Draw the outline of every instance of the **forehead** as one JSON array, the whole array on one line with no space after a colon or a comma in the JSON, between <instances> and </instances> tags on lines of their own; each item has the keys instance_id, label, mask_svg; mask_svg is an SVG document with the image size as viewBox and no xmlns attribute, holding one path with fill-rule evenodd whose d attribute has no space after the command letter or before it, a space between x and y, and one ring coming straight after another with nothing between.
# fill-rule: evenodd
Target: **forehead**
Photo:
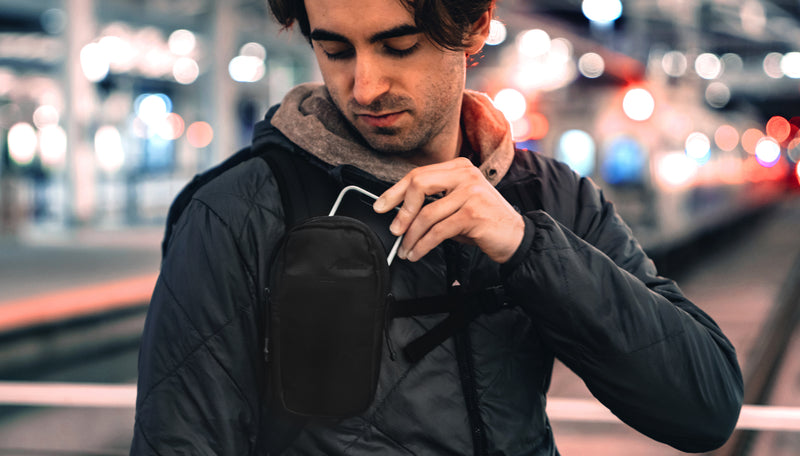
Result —
<instances>
[{"instance_id":1,"label":"forehead","mask_svg":"<svg viewBox=\"0 0 800 456\"><path fill-rule=\"evenodd\" d=\"M399 0L304 0L305 7L308 15L310 30L323 29L356 39L361 35L366 36L402 25L415 25L413 16Z\"/></svg>"}]
</instances>

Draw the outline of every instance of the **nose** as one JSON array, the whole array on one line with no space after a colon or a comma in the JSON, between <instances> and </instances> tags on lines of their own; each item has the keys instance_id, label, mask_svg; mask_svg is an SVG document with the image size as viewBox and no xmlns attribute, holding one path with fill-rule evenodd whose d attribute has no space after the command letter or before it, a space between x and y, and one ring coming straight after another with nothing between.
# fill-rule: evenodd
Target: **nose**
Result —
<instances>
[{"instance_id":1,"label":"nose","mask_svg":"<svg viewBox=\"0 0 800 456\"><path fill-rule=\"evenodd\" d=\"M385 68L378 60L367 56L360 56L356 59L353 86L353 97L357 103L363 106L367 106L389 90L390 86L390 80Z\"/></svg>"}]
</instances>

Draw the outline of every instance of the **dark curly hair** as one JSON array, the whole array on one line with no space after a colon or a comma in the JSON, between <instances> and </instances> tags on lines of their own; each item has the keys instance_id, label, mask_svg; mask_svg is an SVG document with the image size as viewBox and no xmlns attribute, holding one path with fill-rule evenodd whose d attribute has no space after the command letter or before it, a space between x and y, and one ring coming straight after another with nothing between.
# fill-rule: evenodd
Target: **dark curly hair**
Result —
<instances>
[{"instance_id":1,"label":"dark curly hair","mask_svg":"<svg viewBox=\"0 0 800 456\"><path fill-rule=\"evenodd\" d=\"M472 24L479 19L482 14L493 7L496 0L397 0L413 14L416 26L434 42L443 48L453 50L458 50L465 47L465 40ZM309 38L310 28L308 17L303 0L269 0L269 5L273 15L279 23L287 29L297 22L304 37Z\"/></svg>"}]
</instances>

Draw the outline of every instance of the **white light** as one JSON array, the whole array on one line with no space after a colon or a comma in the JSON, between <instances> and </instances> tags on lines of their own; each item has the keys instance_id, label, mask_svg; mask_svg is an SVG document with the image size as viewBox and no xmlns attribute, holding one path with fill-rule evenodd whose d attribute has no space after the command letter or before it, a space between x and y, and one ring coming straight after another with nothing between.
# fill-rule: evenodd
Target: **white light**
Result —
<instances>
[{"instance_id":1,"label":"white light","mask_svg":"<svg viewBox=\"0 0 800 456\"><path fill-rule=\"evenodd\" d=\"M780 63L780 67L783 74L790 78L796 79L800 78L800 52L789 52L782 57Z\"/></svg>"},{"instance_id":2,"label":"white light","mask_svg":"<svg viewBox=\"0 0 800 456\"><path fill-rule=\"evenodd\" d=\"M80 61L82 70L86 78L91 82L98 82L104 79L110 71L110 63L102 47L97 43L89 43L81 49L80 56Z\"/></svg>"},{"instance_id":3,"label":"white light","mask_svg":"<svg viewBox=\"0 0 800 456\"><path fill-rule=\"evenodd\" d=\"M116 127L106 125L99 128L96 133L94 138L95 152L100 168L108 173L113 173L121 169L124 163L125 159L122 143L121 136Z\"/></svg>"},{"instance_id":4,"label":"white light","mask_svg":"<svg viewBox=\"0 0 800 456\"><path fill-rule=\"evenodd\" d=\"M636 121L644 121L650 118L654 112L655 104L653 96L646 90L638 87L627 92L623 100L623 110L628 117Z\"/></svg>"},{"instance_id":5,"label":"white light","mask_svg":"<svg viewBox=\"0 0 800 456\"><path fill-rule=\"evenodd\" d=\"M622 3L618 0L583 0L582 5L582 12L590 21L602 24L610 23L616 20L621 16L623 9Z\"/></svg>"},{"instance_id":6,"label":"white light","mask_svg":"<svg viewBox=\"0 0 800 456\"><path fill-rule=\"evenodd\" d=\"M665 73L670 76L675 78L683 76L686 72L688 65L686 56L682 52L676 51L671 51L666 53L665 53L662 59L662 67Z\"/></svg>"},{"instance_id":7,"label":"white light","mask_svg":"<svg viewBox=\"0 0 800 456\"><path fill-rule=\"evenodd\" d=\"M694 177L697 172L698 166L696 162L688 157L683 153L674 152L663 156L657 161L657 174L661 181L669 186L681 186L686 184Z\"/></svg>"},{"instance_id":8,"label":"white light","mask_svg":"<svg viewBox=\"0 0 800 456\"><path fill-rule=\"evenodd\" d=\"M60 117L58 109L51 105L41 105L33 112L33 121L37 128L43 128L49 125L58 124Z\"/></svg>"},{"instance_id":9,"label":"white light","mask_svg":"<svg viewBox=\"0 0 800 456\"><path fill-rule=\"evenodd\" d=\"M513 122L523 117L527 111L527 102L523 94L514 89L507 88L502 90L495 95L494 102L495 106L501 111L509 122Z\"/></svg>"},{"instance_id":10,"label":"white light","mask_svg":"<svg viewBox=\"0 0 800 456\"><path fill-rule=\"evenodd\" d=\"M102 38L98 43L105 59L108 63L111 71L119 73L127 72L133 68L137 51L133 47L128 41L117 36L109 35Z\"/></svg>"},{"instance_id":11,"label":"white light","mask_svg":"<svg viewBox=\"0 0 800 456\"><path fill-rule=\"evenodd\" d=\"M699 164L704 164L710 159L710 148L711 144L709 138L704 134L699 132L695 132L690 134L685 143L685 152L687 156Z\"/></svg>"},{"instance_id":12,"label":"white light","mask_svg":"<svg viewBox=\"0 0 800 456\"><path fill-rule=\"evenodd\" d=\"M146 94L137 98L136 111L138 116L143 122L149 126L160 124L166 116L172 110L168 103L170 98L163 94Z\"/></svg>"},{"instance_id":13,"label":"white light","mask_svg":"<svg viewBox=\"0 0 800 456\"><path fill-rule=\"evenodd\" d=\"M22 122L13 125L9 130L8 135L8 143L10 158L19 165L26 165L31 163L34 159L38 141L36 133L32 125Z\"/></svg>"},{"instance_id":14,"label":"white light","mask_svg":"<svg viewBox=\"0 0 800 456\"><path fill-rule=\"evenodd\" d=\"M717 78L720 74L722 70L722 65L720 60L716 55L709 53L704 53L699 55L695 61L695 70L700 77L708 80Z\"/></svg>"},{"instance_id":15,"label":"white light","mask_svg":"<svg viewBox=\"0 0 800 456\"><path fill-rule=\"evenodd\" d=\"M594 171L595 163L596 146L594 141L590 134L582 130L569 130L563 134L558 144L557 159L567 164L577 173L583 176L588 176Z\"/></svg>"},{"instance_id":16,"label":"white light","mask_svg":"<svg viewBox=\"0 0 800 456\"><path fill-rule=\"evenodd\" d=\"M705 92L705 98L709 105L715 108L721 108L727 105L731 98L731 91L727 85L718 81L716 81L709 84Z\"/></svg>"},{"instance_id":17,"label":"white light","mask_svg":"<svg viewBox=\"0 0 800 456\"><path fill-rule=\"evenodd\" d=\"M196 81L199 75L199 65L194 59L187 57L178 58L173 66L173 76L178 83L186 85L191 84Z\"/></svg>"},{"instance_id":18,"label":"white light","mask_svg":"<svg viewBox=\"0 0 800 456\"><path fill-rule=\"evenodd\" d=\"M262 61L266 60L267 54L266 50L262 44L254 42L248 42L241 47L239 53L240 56L245 56L254 57Z\"/></svg>"},{"instance_id":19,"label":"white light","mask_svg":"<svg viewBox=\"0 0 800 456\"><path fill-rule=\"evenodd\" d=\"M65 160L67 147L67 136L63 128L57 125L47 125L40 130L39 138L42 163L47 166L54 167L63 164Z\"/></svg>"},{"instance_id":20,"label":"white light","mask_svg":"<svg viewBox=\"0 0 800 456\"><path fill-rule=\"evenodd\" d=\"M255 82L262 79L266 70L263 60L253 56L244 56L240 55L232 59L229 64L229 74L234 81L241 82Z\"/></svg>"},{"instance_id":21,"label":"white light","mask_svg":"<svg viewBox=\"0 0 800 456\"><path fill-rule=\"evenodd\" d=\"M757 160L763 167L772 167L779 161L781 152L781 147L776 140L770 137L763 137L757 144L755 154Z\"/></svg>"},{"instance_id":22,"label":"white light","mask_svg":"<svg viewBox=\"0 0 800 456\"><path fill-rule=\"evenodd\" d=\"M196 38L194 33L188 30L180 29L172 32L168 39L168 47L173 54L180 56L187 56L195 50L196 44Z\"/></svg>"},{"instance_id":23,"label":"white light","mask_svg":"<svg viewBox=\"0 0 800 456\"><path fill-rule=\"evenodd\" d=\"M598 78L604 73L605 67L604 59L598 54L590 52L581 56L578 61L578 67L581 74L588 78Z\"/></svg>"},{"instance_id":24,"label":"white light","mask_svg":"<svg viewBox=\"0 0 800 456\"><path fill-rule=\"evenodd\" d=\"M538 29L529 30L519 35L517 47L520 53L528 57L536 57L544 55L550 50L551 42L550 36L544 30Z\"/></svg>"},{"instance_id":25,"label":"white light","mask_svg":"<svg viewBox=\"0 0 800 456\"><path fill-rule=\"evenodd\" d=\"M490 23L490 29L488 37L486 41L486 45L498 45L504 42L507 37L507 29L505 25L501 22L493 19Z\"/></svg>"},{"instance_id":26,"label":"white light","mask_svg":"<svg viewBox=\"0 0 800 456\"><path fill-rule=\"evenodd\" d=\"M774 79L778 79L783 78L784 74L781 68L781 62L784 56L780 53L776 52L773 52L766 55L763 61L763 70L769 77Z\"/></svg>"}]
</instances>

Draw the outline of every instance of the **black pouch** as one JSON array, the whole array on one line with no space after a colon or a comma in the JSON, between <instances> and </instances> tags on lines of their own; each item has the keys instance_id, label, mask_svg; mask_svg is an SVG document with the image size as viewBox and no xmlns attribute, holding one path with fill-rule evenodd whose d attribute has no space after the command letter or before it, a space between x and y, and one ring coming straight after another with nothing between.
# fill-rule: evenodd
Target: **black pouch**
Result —
<instances>
[{"instance_id":1,"label":"black pouch","mask_svg":"<svg viewBox=\"0 0 800 456\"><path fill-rule=\"evenodd\" d=\"M269 320L269 349L273 396L284 409L294 414L309 417L339 418L355 415L367 409L374 397L379 372L387 303L389 299L389 267L384 247L376 234L363 222L350 217L334 215L311 218L291 228L282 242L272 267Z\"/></svg>"}]
</instances>

